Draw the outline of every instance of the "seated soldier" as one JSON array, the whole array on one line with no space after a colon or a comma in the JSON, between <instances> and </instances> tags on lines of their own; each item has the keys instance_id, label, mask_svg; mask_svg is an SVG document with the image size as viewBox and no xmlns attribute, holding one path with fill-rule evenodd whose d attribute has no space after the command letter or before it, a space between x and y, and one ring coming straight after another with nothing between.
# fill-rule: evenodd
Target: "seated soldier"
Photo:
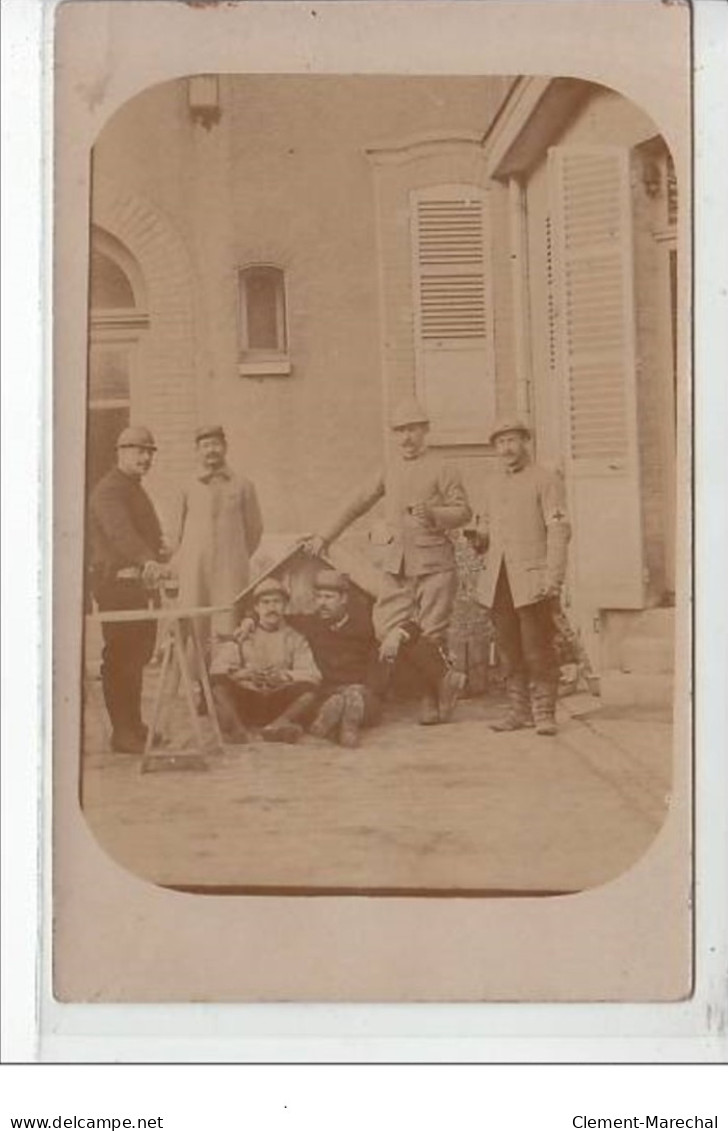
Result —
<instances>
[{"instance_id":1,"label":"seated soldier","mask_svg":"<svg viewBox=\"0 0 728 1131\"><path fill-rule=\"evenodd\" d=\"M309 731L316 737L329 737L347 747L357 747L360 740L360 729L378 722L381 712L380 692L383 673L377 653L377 647L370 614L350 601L350 582L346 575L332 569L324 569L317 574L314 584L315 613L289 616L287 621L306 637L323 677L318 699L319 710Z\"/></svg>"},{"instance_id":2,"label":"seated soldier","mask_svg":"<svg viewBox=\"0 0 728 1131\"><path fill-rule=\"evenodd\" d=\"M295 743L303 733L302 721L309 718L315 705L321 676L307 642L284 618L288 594L284 586L273 577L260 582L253 593L255 619L251 628L237 640L229 638L220 639L214 643L210 670L213 693L222 731L233 743L245 743L249 737L247 726L262 726L261 735L265 741Z\"/></svg>"}]
</instances>

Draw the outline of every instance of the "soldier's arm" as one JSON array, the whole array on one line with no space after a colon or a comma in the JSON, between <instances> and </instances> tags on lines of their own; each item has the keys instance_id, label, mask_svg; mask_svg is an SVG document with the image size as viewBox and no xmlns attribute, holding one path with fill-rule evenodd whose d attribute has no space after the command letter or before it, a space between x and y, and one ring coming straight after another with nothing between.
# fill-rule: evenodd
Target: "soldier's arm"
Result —
<instances>
[{"instance_id":1,"label":"soldier's arm","mask_svg":"<svg viewBox=\"0 0 728 1131\"><path fill-rule=\"evenodd\" d=\"M478 512L473 516L473 520L463 532L473 550L480 555L485 554L488 549L490 541L490 511L487 487L477 499Z\"/></svg>"},{"instance_id":2,"label":"soldier's arm","mask_svg":"<svg viewBox=\"0 0 728 1131\"><path fill-rule=\"evenodd\" d=\"M292 662L290 672L291 679L295 682L302 682L319 683L322 677L314 659L310 646L304 637L296 632L293 647Z\"/></svg>"},{"instance_id":3,"label":"soldier's arm","mask_svg":"<svg viewBox=\"0 0 728 1131\"><path fill-rule=\"evenodd\" d=\"M121 560L142 567L148 562L158 560L158 548L148 545L139 534L131 520L126 501L118 491L108 490L92 499L92 508L95 519L102 530L105 537Z\"/></svg>"},{"instance_id":4,"label":"soldier's arm","mask_svg":"<svg viewBox=\"0 0 728 1131\"><path fill-rule=\"evenodd\" d=\"M367 512L384 495L385 489L383 473L379 472L373 478L348 501L344 507L319 533L324 548L331 544L353 522L359 517Z\"/></svg>"},{"instance_id":5,"label":"soldier's arm","mask_svg":"<svg viewBox=\"0 0 728 1131\"><path fill-rule=\"evenodd\" d=\"M453 466L447 466L442 469L439 478L439 490L440 500L435 503L428 503L428 511L434 524L442 529L454 529L464 525L472 518L472 512L467 495L459 470Z\"/></svg>"},{"instance_id":6,"label":"soldier's arm","mask_svg":"<svg viewBox=\"0 0 728 1131\"><path fill-rule=\"evenodd\" d=\"M568 547L571 535L571 530L566 507L566 494L563 476L557 472L546 472L541 490L541 505L547 533L546 576L548 588L557 593L563 583L566 571Z\"/></svg>"}]
</instances>

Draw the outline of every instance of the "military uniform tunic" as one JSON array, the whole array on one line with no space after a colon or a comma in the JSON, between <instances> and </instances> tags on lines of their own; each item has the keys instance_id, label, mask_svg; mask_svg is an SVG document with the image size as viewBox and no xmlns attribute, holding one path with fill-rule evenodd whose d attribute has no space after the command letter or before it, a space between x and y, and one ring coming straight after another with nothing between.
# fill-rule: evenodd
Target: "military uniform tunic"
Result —
<instances>
[{"instance_id":1,"label":"military uniform tunic","mask_svg":"<svg viewBox=\"0 0 728 1131\"><path fill-rule=\"evenodd\" d=\"M410 620L417 622L423 634L442 641L448 628L457 585L454 549L447 532L466 524L472 514L459 471L453 464L446 463L436 452L426 448L412 459L396 458L352 499L341 515L321 534L326 543L333 541L349 524L383 498L385 509L385 539L380 590L374 611L374 623L377 636L382 640L390 630ZM429 516L420 519L411 512L417 504L426 504Z\"/></svg>"},{"instance_id":2,"label":"military uniform tunic","mask_svg":"<svg viewBox=\"0 0 728 1131\"><path fill-rule=\"evenodd\" d=\"M567 519L564 484L561 475L528 462L522 469L494 474L486 486L480 501L478 528L488 541L487 557L477 583L478 599L487 607L492 606L501 567L505 567L515 608L533 603L547 589L557 589L563 582L566 566L570 527Z\"/></svg>"}]
</instances>

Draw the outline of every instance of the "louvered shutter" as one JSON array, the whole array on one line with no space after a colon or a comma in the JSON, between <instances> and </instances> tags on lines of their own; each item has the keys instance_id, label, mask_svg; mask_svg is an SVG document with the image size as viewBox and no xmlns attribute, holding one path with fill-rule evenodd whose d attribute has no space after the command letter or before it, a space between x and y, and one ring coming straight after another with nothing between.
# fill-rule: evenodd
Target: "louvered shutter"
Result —
<instances>
[{"instance_id":1,"label":"louvered shutter","mask_svg":"<svg viewBox=\"0 0 728 1131\"><path fill-rule=\"evenodd\" d=\"M556 147L549 154L553 272L552 310L555 328L555 362L563 392L566 458L574 532L572 547L573 585L579 601L593 608L638 608L643 606L644 591L636 395L636 353L629 153L619 148Z\"/></svg>"},{"instance_id":2,"label":"louvered shutter","mask_svg":"<svg viewBox=\"0 0 728 1131\"><path fill-rule=\"evenodd\" d=\"M476 186L451 184L414 192L411 197L416 374L418 394L430 413L435 437L450 443L475 442L485 439L492 418L494 386L490 288L488 269L489 240L486 192Z\"/></svg>"}]
</instances>

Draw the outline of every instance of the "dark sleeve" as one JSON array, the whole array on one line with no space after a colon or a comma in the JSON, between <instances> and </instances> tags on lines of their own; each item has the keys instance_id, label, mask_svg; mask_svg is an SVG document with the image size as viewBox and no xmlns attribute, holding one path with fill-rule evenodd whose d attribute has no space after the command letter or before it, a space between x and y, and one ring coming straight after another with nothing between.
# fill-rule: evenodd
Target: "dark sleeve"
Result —
<instances>
[{"instance_id":1,"label":"dark sleeve","mask_svg":"<svg viewBox=\"0 0 728 1131\"><path fill-rule=\"evenodd\" d=\"M309 631L311 620L311 615L299 613L297 614L286 614L285 620L291 627L308 639L310 635Z\"/></svg>"},{"instance_id":2,"label":"dark sleeve","mask_svg":"<svg viewBox=\"0 0 728 1131\"><path fill-rule=\"evenodd\" d=\"M95 522L101 531L108 544L121 561L140 565L158 558L161 538L161 530L157 521L157 545L152 545L139 533L133 521L130 500L115 484L105 484L91 497L91 511ZM152 505L149 501L151 527Z\"/></svg>"}]
</instances>

